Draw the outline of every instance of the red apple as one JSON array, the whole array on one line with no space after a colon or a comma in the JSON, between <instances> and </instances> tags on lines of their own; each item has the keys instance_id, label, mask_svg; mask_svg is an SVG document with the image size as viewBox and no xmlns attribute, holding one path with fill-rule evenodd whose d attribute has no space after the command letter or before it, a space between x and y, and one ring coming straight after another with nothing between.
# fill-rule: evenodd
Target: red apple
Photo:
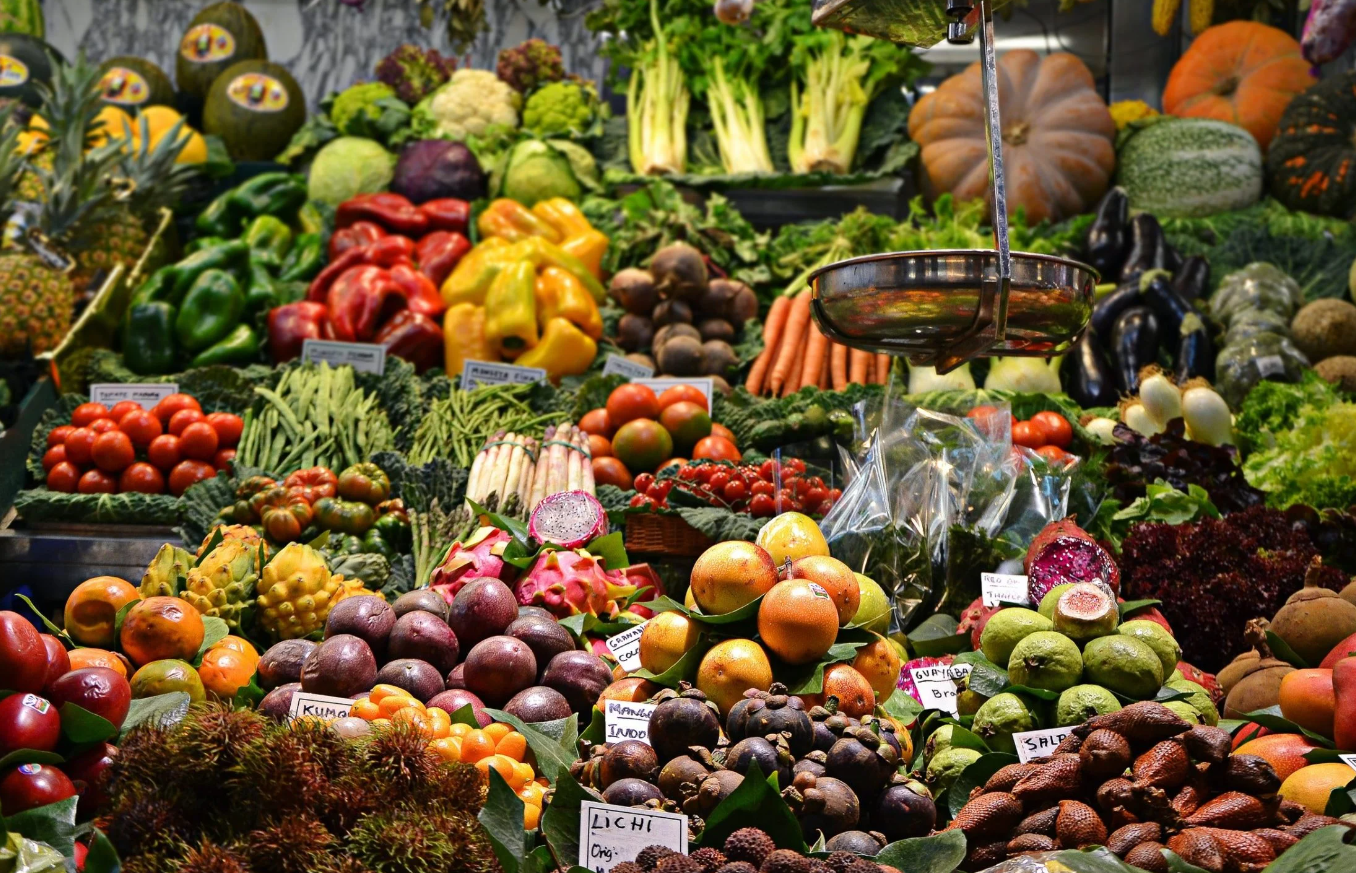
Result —
<instances>
[{"instance_id":1,"label":"red apple","mask_svg":"<svg viewBox=\"0 0 1356 873\"><path fill-rule=\"evenodd\" d=\"M47 654L47 669L43 691L50 696L49 692L52 684L59 677L70 671L71 667L69 656L64 646L58 638L51 634L39 634L45 646Z\"/></svg>"},{"instance_id":2,"label":"red apple","mask_svg":"<svg viewBox=\"0 0 1356 873\"><path fill-rule=\"evenodd\" d=\"M60 740L61 724L57 706L47 699L31 693L17 693L0 700L0 757L19 749L32 749L42 751L52 751Z\"/></svg>"},{"instance_id":3,"label":"red apple","mask_svg":"<svg viewBox=\"0 0 1356 873\"><path fill-rule=\"evenodd\" d=\"M68 672L52 684L52 700L59 707L65 703L73 703L108 720L116 727L120 727L130 708L131 694L129 682L116 672L106 667L89 667Z\"/></svg>"},{"instance_id":4,"label":"red apple","mask_svg":"<svg viewBox=\"0 0 1356 873\"><path fill-rule=\"evenodd\" d=\"M107 803L107 772L117 754L117 748L106 742L97 745L64 763L61 768L76 787L79 797L78 811L80 818L87 819L98 813Z\"/></svg>"},{"instance_id":5,"label":"red apple","mask_svg":"<svg viewBox=\"0 0 1356 873\"><path fill-rule=\"evenodd\" d=\"M12 691L37 693L42 691L48 668L47 650L38 632L27 619L13 611L0 611L0 678L0 687Z\"/></svg>"},{"instance_id":6,"label":"red apple","mask_svg":"<svg viewBox=\"0 0 1356 873\"><path fill-rule=\"evenodd\" d=\"M76 789L72 782L62 771L51 765L28 763L17 766L0 780L0 814L8 816L76 796Z\"/></svg>"}]
</instances>

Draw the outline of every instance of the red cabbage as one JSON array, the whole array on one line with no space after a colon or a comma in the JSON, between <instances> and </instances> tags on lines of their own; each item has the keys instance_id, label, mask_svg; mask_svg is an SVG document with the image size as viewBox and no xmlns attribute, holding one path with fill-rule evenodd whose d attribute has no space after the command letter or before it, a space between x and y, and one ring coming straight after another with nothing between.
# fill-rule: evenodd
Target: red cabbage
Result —
<instances>
[{"instance_id":1,"label":"red cabbage","mask_svg":"<svg viewBox=\"0 0 1356 873\"><path fill-rule=\"evenodd\" d=\"M476 157L464 143L433 139L411 142L402 149L396 164L390 191L404 196L417 205L438 198L455 198L472 201L486 196L486 178Z\"/></svg>"}]
</instances>

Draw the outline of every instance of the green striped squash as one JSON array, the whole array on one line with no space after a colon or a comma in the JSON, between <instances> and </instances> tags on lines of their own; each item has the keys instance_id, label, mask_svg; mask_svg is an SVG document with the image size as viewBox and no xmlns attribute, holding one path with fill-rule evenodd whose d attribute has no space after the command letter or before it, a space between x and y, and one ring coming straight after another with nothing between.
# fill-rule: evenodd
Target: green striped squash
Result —
<instances>
[{"instance_id":1,"label":"green striped squash","mask_svg":"<svg viewBox=\"0 0 1356 873\"><path fill-rule=\"evenodd\" d=\"M1249 206L1260 198L1263 180L1263 159L1257 142L1247 130L1228 123L1213 120L1163 117L1142 122L1137 129L1127 131L1119 141L1117 183L1126 189L1132 209L1147 211L1159 217L1201 217Z\"/></svg>"},{"instance_id":2,"label":"green striped squash","mask_svg":"<svg viewBox=\"0 0 1356 873\"><path fill-rule=\"evenodd\" d=\"M0 32L15 33L30 35L41 39L45 37L45 20L42 12L40 0L0 0Z\"/></svg>"}]
</instances>

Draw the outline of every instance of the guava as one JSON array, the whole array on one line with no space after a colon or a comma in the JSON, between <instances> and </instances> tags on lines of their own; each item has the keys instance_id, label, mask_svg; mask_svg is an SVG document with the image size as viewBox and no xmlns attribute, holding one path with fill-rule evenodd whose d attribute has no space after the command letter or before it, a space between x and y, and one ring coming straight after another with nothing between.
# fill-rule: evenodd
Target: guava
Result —
<instances>
[{"instance_id":1,"label":"guava","mask_svg":"<svg viewBox=\"0 0 1356 873\"><path fill-rule=\"evenodd\" d=\"M1171 674L1177 671L1177 665L1181 658L1182 650L1170 633L1156 622L1144 620L1133 620L1121 624L1117 630L1119 634L1136 638L1148 645L1158 656L1162 665L1164 675L1171 678ZM1182 678L1179 673L1177 678Z\"/></svg>"},{"instance_id":2,"label":"guava","mask_svg":"<svg viewBox=\"0 0 1356 873\"><path fill-rule=\"evenodd\" d=\"M1077 583L1064 592L1057 600L1052 617L1054 629L1081 644L1095 638L1115 633L1119 618L1119 610L1113 597L1102 587L1087 583Z\"/></svg>"},{"instance_id":3,"label":"guava","mask_svg":"<svg viewBox=\"0 0 1356 873\"><path fill-rule=\"evenodd\" d=\"M1185 679L1168 681L1164 685L1173 690L1190 695L1181 701L1196 710L1200 715L1203 723L1210 726L1217 726L1219 719L1219 713L1208 692L1200 685Z\"/></svg>"},{"instance_id":4,"label":"guava","mask_svg":"<svg viewBox=\"0 0 1356 873\"><path fill-rule=\"evenodd\" d=\"M1061 693L1056 704L1056 724L1061 727L1078 725L1097 715L1113 712L1122 708L1118 699L1107 689L1097 685L1081 684L1067 689Z\"/></svg>"},{"instance_id":5,"label":"guava","mask_svg":"<svg viewBox=\"0 0 1356 873\"><path fill-rule=\"evenodd\" d=\"M1162 704L1167 708L1191 724L1205 724L1202 713L1184 700L1176 700Z\"/></svg>"},{"instance_id":6,"label":"guava","mask_svg":"<svg viewBox=\"0 0 1356 873\"><path fill-rule=\"evenodd\" d=\"M1060 597L1066 591L1076 583L1063 583L1053 587L1041 600L1038 606L1038 612L1049 620L1053 621L1055 608Z\"/></svg>"},{"instance_id":7,"label":"guava","mask_svg":"<svg viewBox=\"0 0 1356 873\"><path fill-rule=\"evenodd\" d=\"M1015 694L1005 692L994 696L980 706L975 714L972 726L972 731L982 738L992 750L1012 753L1016 751L1013 734L1038 729L1037 720L1022 698Z\"/></svg>"},{"instance_id":8,"label":"guava","mask_svg":"<svg viewBox=\"0 0 1356 873\"><path fill-rule=\"evenodd\" d=\"M952 747L953 725L943 725L929 735L925 742L924 749L925 756L930 762L943 752Z\"/></svg>"},{"instance_id":9,"label":"guava","mask_svg":"<svg viewBox=\"0 0 1356 873\"><path fill-rule=\"evenodd\" d=\"M1083 660L1076 643L1068 637L1053 631L1038 631L1023 638L1013 650L1007 664L1009 679L1015 684L1054 691L1062 691L1078 683L1083 672Z\"/></svg>"},{"instance_id":10,"label":"guava","mask_svg":"<svg viewBox=\"0 0 1356 873\"><path fill-rule=\"evenodd\" d=\"M1162 686L1164 671L1158 654L1145 643L1134 637L1117 634L1093 639L1084 647L1083 666L1089 681L1136 700L1151 699Z\"/></svg>"},{"instance_id":11,"label":"guava","mask_svg":"<svg viewBox=\"0 0 1356 873\"><path fill-rule=\"evenodd\" d=\"M980 648L986 658L998 665L1006 665L1013 650L1020 641L1030 634L1041 631L1050 631L1053 626L1049 619L1030 609L1014 607L1001 610L990 617L981 634Z\"/></svg>"},{"instance_id":12,"label":"guava","mask_svg":"<svg viewBox=\"0 0 1356 873\"><path fill-rule=\"evenodd\" d=\"M929 762L926 769L926 782L934 796L939 796L954 783L966 767L981 757L981 752L970 748L949 747L933 757Z\"/></svg>"}]
</instances>

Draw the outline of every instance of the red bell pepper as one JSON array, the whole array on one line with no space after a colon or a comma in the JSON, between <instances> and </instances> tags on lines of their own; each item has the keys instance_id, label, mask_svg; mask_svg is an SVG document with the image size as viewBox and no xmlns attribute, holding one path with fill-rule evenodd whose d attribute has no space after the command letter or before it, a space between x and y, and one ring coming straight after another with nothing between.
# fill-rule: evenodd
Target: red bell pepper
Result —
<instances>
[{"instance_id":1,"label":"red bell pepper","mask_svg":"<svg viewBox=\"0 0 1356 873\"><path fill-rule=\"evenodd\" d=\"M388 271L372 265L361 265L350 268L336 280L329 292L327 303L329 320L335 339L345 342L371 342L382 324L396 312L405 309L407 303L404 289L392 279Z\"/></svg>"},{"instance_id":2,"label":"red bell pepper","mask_svg":"<svg viewBox=\"0 0 1356 873\"><path fill-rule=\"evenodd\" d=\"M387 268L403 263L412 263L416 250L416 246L413 240L406 236L400 235L391 235L382 238L366 246L364 250L364 263Z\"/></svg>"},{"instance_id":3,"label":"red bell pepper","mask_svg":"<svg viewBox=\"0 0 1356 873\"><path fill-rule=\"evenodd\" d=\"M322 339L328 310L324 304L311 301L299 301L271 309L268 318L268 339L270 354L275 364L296 358L300 355L305 339Z\"/></svg>"},{"instance_id":4,"label":"red bell pepper","mask_svg":"<svg viewBox=\"0 0 1356 873\"><path fill-rule=\"evenodd\" d=\"M329 259L333 260L348 249L364 246L386 236L386 231L377 224L366 221L359 221L349 227L335 231L331 236L328 248Z\"/></svg>"},{"instance_id":5,"label":"red bell pepper","mask_svg":"<svg viewBox=\"0 0 1356 873\"><path fill-rule=\"evenodd\" d=\"M339 277L350 268L366 262L366 246L348 249L328 264L309 285L306 300L324 303L331 287Z\"/></svg>"},{"instance_id":6,"label":"red bell pepper","mask_svg":"<svg viewBox=\"0 0 1356 873\"><path fill-rule=\"evenodd\" d=\"M470 202L455 198L442 198L425 202L417 208L427 217L429 231L447 231L465 234L470 220Z\"/></svg>"},{"instance_id":7,"label":"red bell pepper","mask_svg":"<svg viewBox=\"0 0 1356 873\"><path fill-rule=\"evenodd\" d=\"M403 196L391 192L359 195L339 205L336 211L335 225L337 229L346 228L359 221L373 221L391 232L413 237L422 236L429 228L429 217Z\"/></svg>"},{"instance_id":8,"label":"red bell pepper","mask_svg":"<svg viewBox=\"0 0 1356 873\"><path fill-rule=\"evenodd\" d=\"M446 307L438 288L426 275L407 264L399 264L389 270L392 279L404 289L410 310L436 319L445 311Z\"/></svg>"},{"instance_id":9,"label":"red bell pepper","mask_svg":"<svg viewBox=\"0 0 1356 873\"><path fill-rule=\"evenodd\" d=\"M431 280L436 287L440 288L457 264L472 248L471 243L462 233L446 231L433 231L420 239L416 247L415 257L420 271Z\"/></svg>"},{"instance_id":10,"label":"red bell pepper","mask_svg":"<svg viewBox=\"0 0 1356 873\"><path fill-rule=\"evenodd\" d=\"M382 328L375 341L385 347L388 353L412 362L421 373L434 366L441 366L444 361L444 335L437 322L425 315L407 309L396 313Z\"/></svg>"}]
</instances>

